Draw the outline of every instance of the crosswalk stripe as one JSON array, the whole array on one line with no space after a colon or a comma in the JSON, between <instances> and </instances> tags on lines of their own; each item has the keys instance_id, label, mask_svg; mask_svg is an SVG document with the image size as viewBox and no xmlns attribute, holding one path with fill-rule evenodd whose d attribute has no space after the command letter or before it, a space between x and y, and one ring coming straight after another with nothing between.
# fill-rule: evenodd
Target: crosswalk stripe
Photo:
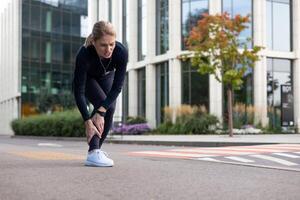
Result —
<instances>
[{"instance_id":1,"label":"crosswalk stripe","mask_svg":"<svg viewBox=\"0 0 300 200\"><path fill-rule=\"evenodd\" d=\"M264 155L249 155L252 157L263 159L271 161L285 165L289 166L293 166L298 165L298 164L291 162L281 159L270 156Z\"/></svg>"},{"instance_id":2,"label":"crosswalk stripe","mask_svg":"<svg viewBox=\"0 0 300 200\"><path fill-rule=\"evenodd\" d=\"M283 146L275 147L269 146L271 147L266 147L263 149L275 149L290 150L300 150L300 147L295 147Z\"/></svg>"},{"instance_id":3,"label":"crosswalk stripe","mask_svg":"<svg viewBox=\"0 0 300 200\"><path fill-rule=\"evenodd\" d=\"M239 157L231 156L227 157L226 158L237 161L242 162L248 163L252 163L255 161L247 159Z\"/></svg>"},{"instance_id":4,"label":"crosswalk stripe","mask_svg":"<svg viewBox=\"0 0 300 200\"><path fill-rule=\"evenodd\" d=\"M206 161L210 161L219 162L219 160L212 158L194 158L194 160L199 160Z\"/></svg>"},{"instance_id":5,"label":"crosswalk stripe","mask_svg":"<svg viewBox=\"0 0 300 200\"><path fill-rule=\"evenodd\" d=\"M282 149L271 149L255 148L242 148L234 147L229 149L232 149L230 150L240 151L255 152L264 152L268 153L279 152L283 152L286 150Z\"/></svg>"},{"instance_id":6,"label":"crosswalk stripe","mask_svg":"<svg viewBox=\"0 0 300 200\"><path fill-rule=\"evenodd\" d=\"M275 155L283 156L284 157L295 158L299 158L300 156L290 154L286 153L272 153Z\"/></svg>"},{"instance_id":7,"label":"crosswalk stripe","mask_svg":"<svg viewBox=\"0 0 300 200\"><path fill-rule=\"evenodd\" d=\"M242 152L221 150L214 150L198 149L173 149L169 151L176 152L181 152L196 153L200 153L211 154L209 153L216 154L222 154L220 155L226 154L224 155L228 154L241 155L247 155L251 153L249 152Z\"/></svg>"},{"instance_id":8,"label":"crosswalk stripe","mask_svg":"<svg viewBox=\"0 0 300 200\"><path fill-rule=\"evenodd\" d=\"M145 155L152 156L150 155L157 156L163 156L180 157L187 157L185 158L192 157L212 157L216 155L208 154L198 154L182 153L172 152L156 151L141 151L139 152L131 152L134 154Z\"/></svg>"}]
</instances>

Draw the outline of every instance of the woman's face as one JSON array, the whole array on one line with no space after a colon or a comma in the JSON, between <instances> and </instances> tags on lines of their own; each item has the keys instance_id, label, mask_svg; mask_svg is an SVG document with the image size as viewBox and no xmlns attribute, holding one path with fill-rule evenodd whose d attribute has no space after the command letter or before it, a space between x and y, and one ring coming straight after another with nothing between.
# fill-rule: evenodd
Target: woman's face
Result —
<instances>
[{"instance_id":1,"label":"woman's face","mask_svg":"<svg viewBox=\"0 0 300 200\"><path fill-rule=\"evenodd\" d=\"M93 41L93 44L97 52L97 54L101 57L106 58L110 58L115 47L116 40L115 36L108 35L104 35L103 37L95 41Z\"/></svg>"}]
</instances>

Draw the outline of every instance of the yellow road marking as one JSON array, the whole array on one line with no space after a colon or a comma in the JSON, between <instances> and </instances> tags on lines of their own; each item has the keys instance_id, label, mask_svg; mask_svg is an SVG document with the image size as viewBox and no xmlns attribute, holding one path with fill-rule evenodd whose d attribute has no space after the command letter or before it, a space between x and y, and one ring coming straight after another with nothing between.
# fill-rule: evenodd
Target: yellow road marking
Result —
<instances>
[{"instance_id":1,"label":"yellow road marking","mask_svg":"<svg viewBox=\"0 0 300 200\"><path fill-rule=\"evenodd\" d=\"M43 160L83 160L84 158L83 156L71 154L56 152L49 152L45 151L41 152L27 151L23 151L21 152L8 152L8 153L23 157L32 159Z\"/></svg>"}]
</instances>

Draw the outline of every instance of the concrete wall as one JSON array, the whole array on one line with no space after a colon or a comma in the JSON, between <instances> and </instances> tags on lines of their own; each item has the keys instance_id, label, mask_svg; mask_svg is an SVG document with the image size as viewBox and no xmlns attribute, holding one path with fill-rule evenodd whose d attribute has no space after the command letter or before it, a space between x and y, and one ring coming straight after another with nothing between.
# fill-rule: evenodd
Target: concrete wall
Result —
<instances>
[{"instance_id":1,"label":"concrete wall","mask_svg":"<svg viewBox=\"0 0 300 200\"><path fill-rule=\"evenodd\" d=\"M21 72L20 68L21 64L21 22L20 18L21 10L21 1L15 0L10 1L6 1L2 2L4 7L0 15L0 71L0 134L6 134L11 135L14 133L10 127L10 122L14 119L19 117L20 109L20 90Z\"/></svg>"}]
</instances>

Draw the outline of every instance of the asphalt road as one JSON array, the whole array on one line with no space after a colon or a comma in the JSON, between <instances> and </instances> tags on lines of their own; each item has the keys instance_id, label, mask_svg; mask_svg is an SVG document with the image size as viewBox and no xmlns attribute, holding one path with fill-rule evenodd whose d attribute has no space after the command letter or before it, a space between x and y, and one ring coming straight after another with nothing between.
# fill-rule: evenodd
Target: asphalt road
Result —
<instances>
[{"instance_id":1,"label":"asphalt road","mask_svg":"<svg viewBox=\"0 0 300 200\"><path fill-rule=\"evenodd\" d=\"M187 159L179 159L163 157L135 156L130 152L151 151L164 151L175 147L156 146L104 144L103 148L115 162L115 166L111 168L103 168L87 167L83 165L86 154L87 146L84 142L74 141L35 140L0 137L0 200L7 200L20 199L24 200L57 199L71 200L78 199L113 199L132 200L181 199L221 199L230 200L279 199L300 200L300 172L296 171L239 165L217 162L211 162Z\"/></svg>"}]
</instances>

